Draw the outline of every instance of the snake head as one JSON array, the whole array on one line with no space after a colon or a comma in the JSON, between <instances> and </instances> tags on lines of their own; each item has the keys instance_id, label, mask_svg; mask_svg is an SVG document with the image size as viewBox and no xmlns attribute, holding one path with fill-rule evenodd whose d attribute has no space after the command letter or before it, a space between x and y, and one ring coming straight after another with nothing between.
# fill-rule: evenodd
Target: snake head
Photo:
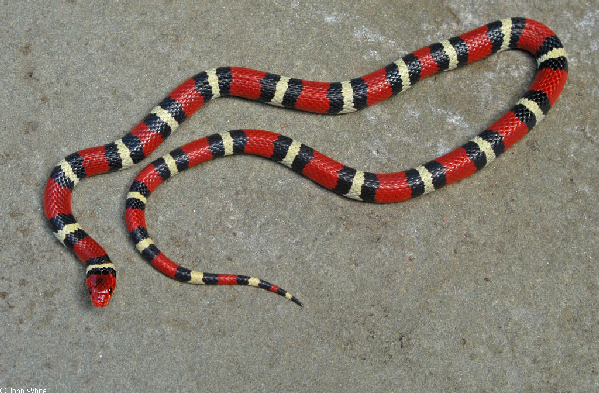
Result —
<instances>
[{"instance_id":1,"label":"snake head","mask_svg":"<svg viewBox=\"0 0 599 393\"><path fill-rule=\"evenodd\" d=\"M116 285L116 272L113 266L109 266L95 267L91 266L88 269L86 282L91 301L95 307L101 308L107 306L110 301Z\"/></svg>"}]
</instances>

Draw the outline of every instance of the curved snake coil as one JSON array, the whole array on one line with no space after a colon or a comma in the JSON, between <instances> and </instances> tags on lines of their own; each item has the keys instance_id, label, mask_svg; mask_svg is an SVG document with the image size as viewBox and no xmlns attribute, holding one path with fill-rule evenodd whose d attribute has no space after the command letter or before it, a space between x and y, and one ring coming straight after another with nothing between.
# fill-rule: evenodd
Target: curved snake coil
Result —
<instances>
[{"instance_id":1,"label":"curved snake coil","mask_svg":"<svg viewBox=\"0 0 599 393\"><path fill-rule=\"evenodd\" d=\"M66 246L72 249L86 267L87 285L92 303L99 308L109 304L116 284L115 266L101 246L80 227L72 213L71 192L81 179L114 170L128 168L148 156L188 117L210 100L223 96L237 96L278 106L325 114L335 114L353 112L387 99L430 75L480 60L496 52L518 48L529 52L536 58L538 71L530 88L511 110L482 132L463 145L448 153L413 169L389 174L375 174L350 168L290 138L267 131L253 130L235 130L202 138L177 149L148 165L135 180L127 197L126 218L128 230L139 252L156 268L169 277L195 284L236 285L251 285L274 292L300 305L299 301L285 290L257 278L239 275L202 273L189 270L172 261L159 250L147 232L144 211L148 196L162 182L177 173L213 158L241 153L259 155L281 163L336 193L360 201L384 203L401 201L430 192L469 176L485 166L520 139L542 119L553 105L564 87L567 77L567 56L560 41L548 27L533 20L522 18L510 18L491 23L464 34L424 47L370 74L347 81L334 83L305 81L241 67L222 67L202 72L185 81L172 92L123 138L111 143L78 151L66 157L53 170L46 184L44 205L46 215L57 238Z\"/></svg>"}]
</instances>

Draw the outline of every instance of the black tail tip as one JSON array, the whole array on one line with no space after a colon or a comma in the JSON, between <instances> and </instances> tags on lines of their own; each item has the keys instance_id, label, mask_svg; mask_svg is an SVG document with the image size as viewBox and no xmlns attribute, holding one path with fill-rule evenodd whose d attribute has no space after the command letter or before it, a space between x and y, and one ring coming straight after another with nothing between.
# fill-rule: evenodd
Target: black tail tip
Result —
<instances>
[{"instance_id":1,"label":"black tail tip","mask_svg":"<svg viewBox=\"0 0 599 393\"><path fill-rule=\"evenodd\" d=\"M294 296L292 296L290 300L298 305L302 307L304 307L303 303L300 301Z\"/></svg>"}]
</instances>

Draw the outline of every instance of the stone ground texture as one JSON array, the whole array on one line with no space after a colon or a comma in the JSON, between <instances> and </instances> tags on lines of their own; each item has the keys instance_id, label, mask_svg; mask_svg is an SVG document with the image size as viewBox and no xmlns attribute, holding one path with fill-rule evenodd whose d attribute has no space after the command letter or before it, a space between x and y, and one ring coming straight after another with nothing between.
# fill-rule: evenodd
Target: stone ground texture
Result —
<instances>
[{"instance_id":1,"label":"stone ground texture","mask_svg":"<svg viewBox=\"0 0 599 393\"><path fill-rule=\"evenodd\" d=\"M0 390L39 388L48 391L230 391L537 392L596 392L599 382L599 243L598 172L599 144L597 102L599 5L585 1L315 1L129 1L99 2L53 1L3 1L0 6L1 167L0 296ZM76 190L72 207L81 223L107 250L118 267L118 287L108 308L94 310L85 294L83 266L53 236L42 215L43 187L51 168L64 156L82 148L104 144L121 137L176 85L201 70L230 65L245 66L309 80L343 80L368 73L418 48L508 16L525 16L544 22L560 35L570 58L569 82L553 110L532 132L483 172L438 192L402 204L370 205L343 199L284 168L261 158L240 156L210 162L169 181L149 199L148 228L160 247L173 259L199 270L257 275L289 290L305 303L304 309L266 292L244 287L194 287L169 280L149 266L137 253L125 232L124 201L129 186L141 167L84 181ZM157 156L201 136L236 128L261 128L283 133L351 166L377 172L401 170L418 165L467 141L511 107L532 81L535 61L523 52L510 51L461 69L429 78L405 93L353 115L330 117L285 110L234 98L218 100L205 106L163 144Z\"/></svg>"}]
</instances>

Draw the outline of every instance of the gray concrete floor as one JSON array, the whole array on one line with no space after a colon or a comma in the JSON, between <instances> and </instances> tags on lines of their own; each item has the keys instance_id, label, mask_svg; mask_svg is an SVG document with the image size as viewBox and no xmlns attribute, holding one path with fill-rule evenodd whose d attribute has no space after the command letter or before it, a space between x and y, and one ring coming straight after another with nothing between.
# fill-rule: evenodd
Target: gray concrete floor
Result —
<instances>
[{"instance_id":1,"label":"gray concrete floor","mask_svg":"<svg viewBox=\"0 0 599 393\"><path fill-rule=\"evenodd\" d=\"M598 130L597 99L599 7L596 2L568 1L304 1L210 1L149 2L5 1L0 5L1 171L0 336L0 390L39 388L49 391L295 391L590 392L599 386L599 287ZM527 137L481 173L439 192L401 204L369 205L345 200L280 166L259 158L239 156L208 163L170 181L150 197L148 227L160 247L176 261L200 270L257 275L289 290L306 303L304 309L266 292L244 287L193 287L166 278L143 261L127 238L123 214L126 191L141 167L84 181L75 192L73 207L83 227L102 243L118 266L119 282L113 301L107 309L93 309L85 292L83 266L52 237L42 212L43 186L51 168L65 155L83 148L107 143L122 136L173 88L196 72L218 66L240 65L313 80L342 80L368 73L415 49L507 16L526 16L547 23L561 38L571 59L568 86L549 115ZM511 51L459 70L432 77L404 94L353 115L327 117L286 110L232 98L209 103L160 147L158 155L206 134L244 127L280 131L352 166L371 171L393 171L416 166L467 141L512 106L532 81L535 62L527 54Z\"/></svg>"}]
</instances>

